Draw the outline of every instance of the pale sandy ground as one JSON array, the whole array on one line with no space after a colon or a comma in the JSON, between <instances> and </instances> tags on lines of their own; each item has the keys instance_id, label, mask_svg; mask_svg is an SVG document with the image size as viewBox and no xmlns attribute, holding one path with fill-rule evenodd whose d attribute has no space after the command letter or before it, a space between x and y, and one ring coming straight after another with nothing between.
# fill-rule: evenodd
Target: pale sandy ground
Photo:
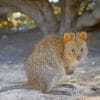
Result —
<instances>
[{"instance_id":1,"label":"pale sandy ground","mask_svg":"<svg viewBox=\"0 0 100 100\"><path fill-rule=\"evenodd\" d=\"M49 94L43 94L39 91L34 90L18 89L11 90L4 92L0 93L0 100L100 100L100 77L100 48L99 44L100 34L98 38L98 35L97 38L93 37L92 40L94 39L98 39L95 41L93 41L93 45L92 46L89 42L89 55L85 60L85 61L80 64L73 75L68 76L68 83L75 85L75 88L71 88L65 87L58 88L59 91L63 91L53 95ZM42 34L36 30L33 32L30 31L29 33L25 32L24 33L20 33L14 34L16 33L10 33L10 35L2 33L0 35L0 89L4 89L2 88L5 87L15 85L11 83L17 82L26 81L26 75L24 69L24 61L33 43L41 37L44 35ZM98 88L97 91L95 91L91 90L91 87L95 87ZM91 37L90 35L89 39ZM95 43L98 42L98 44Z\"/></svg>"}]
</instances>

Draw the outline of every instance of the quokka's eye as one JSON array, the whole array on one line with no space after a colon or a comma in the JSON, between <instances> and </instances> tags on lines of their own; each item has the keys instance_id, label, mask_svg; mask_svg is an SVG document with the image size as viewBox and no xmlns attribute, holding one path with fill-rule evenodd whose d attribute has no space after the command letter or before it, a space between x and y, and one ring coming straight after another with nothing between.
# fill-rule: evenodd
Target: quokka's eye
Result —
<instances>
[{"instance_id":1,"label":"quokka's eye","mask_svg":"<svg viewBox=\"0 0 100 100\"><path fill-rule=\"evenodd\" d=\"M72 52L75 52L75 49L72 49Z\"/></svg>"},{"instance_id":2,"label":"quokka's eye","mask_svg":"<svg viewBox=\"0 0 100 100\"><path fill-rule=\"evenodd\" d=\"M81 52L83 52L83 48L81 48Z\"/></svg>"}]
</instances>

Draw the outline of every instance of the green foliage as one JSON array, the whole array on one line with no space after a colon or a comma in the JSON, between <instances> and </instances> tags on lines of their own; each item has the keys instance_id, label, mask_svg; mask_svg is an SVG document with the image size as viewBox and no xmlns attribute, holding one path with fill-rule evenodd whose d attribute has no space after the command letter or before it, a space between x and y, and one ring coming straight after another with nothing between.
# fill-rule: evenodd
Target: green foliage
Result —
<instances>
[{"instance_id":1,"label":"green foliage","mask_svg":"<svg viewBox=\"0 0 100 100\"><path fill-rule=\"evenodd\" d=\"M35 21L30 18L27 16L19 12L13 12L15 13L11 13L4 16L5 17L1 19L0 22L0 29L3 29L6 30L4 29L9 30L16 30L14 31L20 30L24 30L31 29L36 27L36 25Z\"/></svg>"},{"instance_id":2,"label":"green foliage","mask_svg":"<svg viewBox=\"0 0 100 100\"><path fill-rule=\"evenodd\" d=\"M95 2L91 0L86 0L88 1L84 0L81 2L80 8L78 12L78 15L81 15L85 12L92 12L95 8Z\"/></svg>"}]
</instances>

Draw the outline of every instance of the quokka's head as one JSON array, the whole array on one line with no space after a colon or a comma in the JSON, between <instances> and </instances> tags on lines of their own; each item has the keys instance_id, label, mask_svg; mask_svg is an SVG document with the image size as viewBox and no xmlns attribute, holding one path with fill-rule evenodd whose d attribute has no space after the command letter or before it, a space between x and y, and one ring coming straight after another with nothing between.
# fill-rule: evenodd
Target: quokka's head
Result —
<instances>
[{"instance_id":1,"label":"quokka's head","mask_svg":"<svg viewBox=\"0 0 100 100\"><path fill-rule=\"evenodd\" d=\"M64 33L64 56L65 60L69 62L69 63L73 63L77 61L80 61L85 58L88 52L87 44L86 39L87 41L87 33L85 32L78 32L80 33L76 33L76 35L71 33Z\"/></svg>"}]
</instances>

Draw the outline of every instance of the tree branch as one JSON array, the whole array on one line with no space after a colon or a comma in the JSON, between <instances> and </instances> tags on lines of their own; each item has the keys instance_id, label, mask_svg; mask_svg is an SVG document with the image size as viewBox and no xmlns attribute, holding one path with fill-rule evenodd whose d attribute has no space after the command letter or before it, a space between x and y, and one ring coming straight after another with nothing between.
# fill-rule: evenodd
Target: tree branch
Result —
<instances>
[{"instance_id":1,"label":"tree branch","mask_svg":"<svg viewBox=\"0 0 100 100\"><path fill-rule=\"evenodd\" d=\"M91 13L85 13L81 16L79 18L77 21L76 28L79 30L83 29L81 28L89 27L93 26L99 23L100 23L100 7L98 7Z\"/></svg>"}]
</instances>

